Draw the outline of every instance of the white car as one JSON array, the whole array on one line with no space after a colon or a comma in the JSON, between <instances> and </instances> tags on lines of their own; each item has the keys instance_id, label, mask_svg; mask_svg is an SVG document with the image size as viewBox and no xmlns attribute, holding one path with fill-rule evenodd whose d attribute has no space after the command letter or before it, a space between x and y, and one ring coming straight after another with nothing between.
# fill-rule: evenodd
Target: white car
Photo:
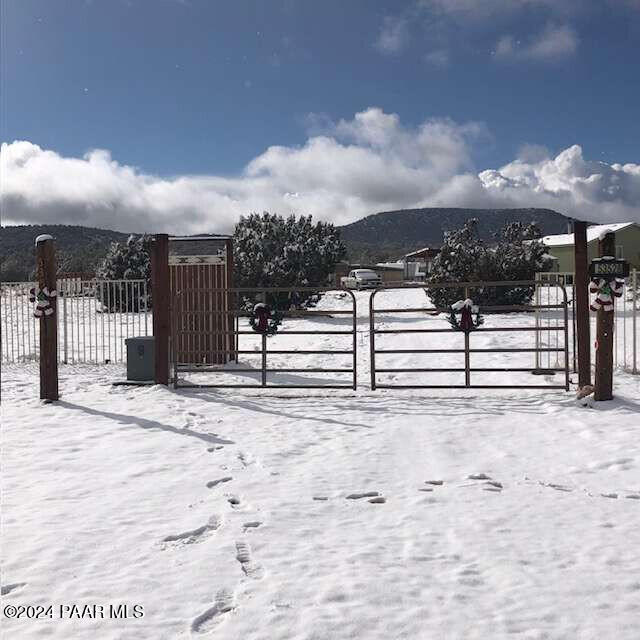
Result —
<instances>
[{"instance_id":1,"label":"white car","mask_svg":"<svg viewBox=\"0 0 640 640\"><path fill-rule=\"evenodd\" d=\"M341 284L344 289L358 289L375 288L381 285L381 278L377 273L372 270L366 269L357 269L349 272L348 276L341 277Z\"/></svg>"}]
</instances>

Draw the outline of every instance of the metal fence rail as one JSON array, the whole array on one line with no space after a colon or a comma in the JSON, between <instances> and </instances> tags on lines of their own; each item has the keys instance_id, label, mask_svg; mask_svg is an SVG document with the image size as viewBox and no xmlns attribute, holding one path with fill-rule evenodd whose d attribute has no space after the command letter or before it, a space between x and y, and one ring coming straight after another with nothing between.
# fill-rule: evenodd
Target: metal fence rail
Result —
<instances>
[{"instance_id":1,"label":"metal fence rail","mask_svg":"<svg viewBox=\"0 0 640 640\"><path fill-rule=\"evenodd\" d=\"M113 280L69 278L57 282L58 360L63 363L120 363L126 360L125 338L150 334L152 330L151 314L148 308L149 294L145 280ZM30 289L37 284L32 282L9 282L0 284L0 336L1 358L3 363L14 363L39 361L39 320L33 316L34 305L30 301Z\"/></svg>"},{"instance_id":2,"label":"metal fence rail","mask_svg":"<svg viewBox=\"0 0 640 640\"><path fill-rule=\"evenodd\" d=\"M622 296L615 300L614 313L614 366L633 374L640 374L640 275L637 270L632 270L624 285ZM570 360L573 372L577 371L577 355L575 311L573 287L574 283L574 272L538 272L535 279L546 284L561 284L566 288L570 298L569 310L570 314L569 335ZM536 314L536 326L541 329L540 336L541 344L549 344L557 340L556 326L559 322L559 318L551 312L542 309L544 303L553 302L557 293L551 286L536 287L534 301L542 307ZM591 359L592 368L595 367L596 312L590 311ZM541 354L536 354L536 366L544 366L546 358ZM590 302L595 298L595 294L590 294Z\"/></svg>"},{"instance_id":3,"label":"metal fence rail","mask_svg":"<svg viewBox=\"0 0 640 640\"><path fill-rule=\"evenodd\" d=\"M376 325L376 314L387 313L449 313L451 309L438 307L375 309L375 294L399 287L380 288L373 291L369 303L370 343L371 389L384 388L420 389L431 388L522 389L569 389L568 338L568 303L565 288L555 283L544 285L538 281L501 281L496 282L465 282L437 283L437 288L463 289L468 299L470 289L501 287L531 287L550 286L559 287L562 293L560 301L543 305L482 305L481 310L487 312L535 311L541 308L560 311L563 322L557 328L564 336L563 344L552 346L541 346L536 339L536 347L498 348L471 348L470 341L472 335L488 332L535 332L536 336L545 329L535 326L479 327L470 333L464 333L464 348L437 348L377 349L375 336L380 334L433 333L462 333L454 328L419 328L379 329ZM558 362L543 369L539 367L471 367L470 358L471 353L548 353L563 354L564 366ZM377 367L377 354L446 354L460 354L464 356L464 367L383 368ZM472 384L470 375L477 372L528 372L538 374L564 372L564 385L542 385L512 384L506 385ZM378 373L455 373L465 373L465 384L380 384L377 379ZM424 289L424 285L411 285L400 288L419 288Z\"/></svg>"},{"instance_id":4,"label":"metal fence rail","mask_svg":"<svg viewBox=\"0 0 640 640\"><path fill-rule=\"evenodd\" d=\"M351 321L349 330L311 330L299 329L278 331L276 335L320 336L325 335L336 335L351 336L349 349L314 349L312 345L304 349L287 349L269 348L269 337L251 330L240 330L239 319L251 316L243 302L249 299L254 302L267 300L269 295L278 294L319 293L336 292L336 288L297 287L287 288L190 288L185 293L175 292L173 299L172 322L172 344L173 382L176 387L191 388L293 388L356 389L357 379L357 362L356 358L357 330L356 299L351 291L339 291L351 296L351 310L324 309L320 310L294 308L277 310L284 319L337 315L350 316ZM201 333L199 326L202 317L221 314L231 316L230 331L216 331L216 335L230 336L229 346L222 349L208 349L208 355L220 354L235 363L231 366L179 361L177 345L183 343L185 336L193 335L197 338ZM299 356L297 355L351 355L352 366L348 367L299 367L291 366L279 367L269 366L269 355ZM302 384L283 382L269 382L268 375L281 373L348 374L352 381L342 384ZM260 381L252 383L197 383L182 379L181 373L205 373L219 375L233 375L237 373L252 373L260 375ZM220 295L224 298L233 300L231 309L196 309L189 303L203 299L203 294ZM260 340L260 349L243 349L240 340L240 336L252 336ZM260 367L241 366L239 357L245 355L260 356ZM197 325L199 329L189 330L192 325Z\"/></svg>"}]
</instances>

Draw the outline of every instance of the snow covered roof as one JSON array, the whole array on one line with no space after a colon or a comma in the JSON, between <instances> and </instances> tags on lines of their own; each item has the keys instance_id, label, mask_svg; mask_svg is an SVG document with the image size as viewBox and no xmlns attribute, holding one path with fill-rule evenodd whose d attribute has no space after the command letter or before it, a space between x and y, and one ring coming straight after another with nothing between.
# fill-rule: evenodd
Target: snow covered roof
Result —
<instances>
[{"instance_id":1,"label":"snow covered roof","mask_svg":"<svg viewBox=\"0 0 640 640\"><path fill-rule=\"evenodd\" d=\"M419 255L425 252L438 252L439 250L438 248L434 247L429 247L427 246L409 253L405 254L404 258L407 258Z\"/></svg>"},{"instance_id":2,"label":"snow covered roof","mask_svg":"<svg viewBox=\"0 0 640 640\"><path fill-rule=\"evenodd\" d=\"M587 242L591 242L598 239L605 231L609 230L613 232L619 231L633 225L639 226L634 222L626 222L624 223L619 223L603 225L595 225L587 228ZM542 238L542 242L548 247L559 246L572 246L574 243L574 234L558 234L556 235L549 235Z\"/></svg>"}]
</instances>

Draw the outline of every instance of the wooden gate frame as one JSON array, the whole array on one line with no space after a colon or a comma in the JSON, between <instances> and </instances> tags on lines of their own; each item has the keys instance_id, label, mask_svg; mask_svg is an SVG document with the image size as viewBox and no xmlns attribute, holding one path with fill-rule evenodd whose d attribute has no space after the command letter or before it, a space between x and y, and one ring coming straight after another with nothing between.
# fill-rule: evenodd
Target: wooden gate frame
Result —
<instances>
[{"instance_id":1,"label":"wooden gate frame","mask_svg":"<svg viewBox=\"0 0 640 640\"><path fill-rule=\"evenodd\" d=\"M232 336L233 349L215 349L211 352L217 354L231 355L230 359L237 359L237 354L261 354L261 369L235 367L231 369L224 369L219 366L199 365L178 362L177 353L173 353L173 383L176 388L234 388L305 389L357 389L357 323L356 300L353 292L332 287L258 287L247 288L194 289L195 293L221 294L236 299L228 310L211 310L203 313L214 315L225 314L234 318L233 330L224 332ZM351 310L340 309L318 310L311 309L279 310L283 318L302 317L329 315L350 315L352 319L351 330L286 330L278 331L277 335L352 335L352 348L343 350L294 350L268 349L268 337L262 334L261 351L237 349L239 335L261 335L252 330L239 330L238 318L251 316L246 308L241 308L240 298L250 294L264 300L268 293L323 293L336 291L350 295L352 304ZM268 354L309 354L352 355L352 367L343 369L331 368L271 368L267 366ZM338 385L332 384L321 385L315 384L302 385L292 384L267 384L267 373L350 373L352 377L351 383ZM180 382L179 374L190 372L221 374L252 372L261 371L261 384L197 384ZM173 311L172 325L176 328L172 345L176 344L180 325L180 299L178 295L175 300Z\"/></svg>"},{"instance_id":2,"label":"wooden gate frame","mask_svg":"<svg viewBox=\"0 0 640 640\"><path fill-rule=\"evenodd\" d=\"M432 388L517 389L563 389L569 392L568 321L568 302L566 290L563 285L536 280L518 281L447 282L428 285L409 285L397 287L380 287L372 292L369 303L371 390L391 388L413 389ZM470 334L465 332L465 347L461 349L376 349L375 336L381 334L422 333L460 333L455 328L447 328L375 329L375 313L394 313L429 312L450 313L451 309L434 307L425 308L375 309L374 301L376 294L382 291L397 289L427 289L429 285L433 288L453 288L465 290L465 298L469 297L469 289L483 287L558 286L562 291L564 301L560 304L534 305L500 305L482 306L483 310L510 312L515 311L534 311L538 309L563 309L564 324L556 329L564 332L564 346L559 348L544 347L526 348L495 348L473 349L469 346ZM534 368L471 368L469 353L513 352L527 352L538 353L552 351L556 352L565 351L565 367L541 370ZM376 368L376 354L383 353L464 353L465 368ZM472 385L470 379L472 372L493 372L524 372L537 373L565 371L565 385ZM465 385L424 385L377 384L376 373L409 373L412 372L465 372ZM472 332L539 331L544 328L532 326L533 327L480 327Z\"/></svg>"}]
</instances>

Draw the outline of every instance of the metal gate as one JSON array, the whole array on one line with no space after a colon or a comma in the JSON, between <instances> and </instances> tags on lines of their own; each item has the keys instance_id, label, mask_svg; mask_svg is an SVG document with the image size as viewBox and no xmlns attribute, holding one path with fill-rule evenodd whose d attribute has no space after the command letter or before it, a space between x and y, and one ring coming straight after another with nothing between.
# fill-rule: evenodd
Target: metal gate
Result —
<instances>
[{"instance_id":1,"label":"metal gate","mask_svg":"<svg viewBox=\"0 0 640 640\"><path fill-rule=\"evenodd\" d=\"M539 332L547 329L534 324L505 326L491 327L481 326L467 334L452 328L435 327L431 328L380 328L379 321L381 314L392 314L423 313L427 314L450 313L450 308L425 307L415 308L375 308L376 296L388 289L382 288L374 290L369 300L371 385L372 390L379 388L474 388L478 389L499 388L560 389L569 390L568 323L568 306L566 290L562 284L537 281L502 281L494 282L438 283L432 287L458 289L468 299L472 290L504 287L516 288L550 286L558 287L562 294L562 300L551 304L495 305L480 307L483 313L535 312L540 310L555 311L561 313L562 323L555 327L563 336L563 343L545 346L539 339ZM533 356L552 352L564 354L564 365L542 369L534 365L529 367L474 367L471 363L472 354L489 353L529 353ZM384 334L425 334L437 336L444 333L464 333L464 348L437 348L379 349L375 337ZM464 366L450 367L403 367L387 368L378 366L378 358L384 354L429 354L437 358L442 354L461 354ZM553 375L557 372L564 372L564 384L480 384L472 382L472 373L513 372ZM407 373L464 373L464 384L407 384L379 383L377 374L403 374ZM533 332L535 337L533 346L474 348L471 344L476 336L488 332ZM425 289L425 285L409 285L401 289Z\"/></svg>"},{"instance_id":2,"label":"metal gate","mask_svg":"<svg viewBox=\"0 0 640 640\"><path fill-rule=\"evenodd\" d=\"M285 288L215 288L191 287L185 293L174 296L172 315L172 345L173 383L177 387L220 388L305 388L356 389L357 366L356 361L356 300L352 292L326 288L307 287ZM305 336L343 335L348 343L344 349L288 349L269 346L279 336ZM243 322L250 317L253 305L260 301L269 303L283 317L283 327L272 337L257 333ZM304 354L309 355L348 356L349 367L317 367L273 366L271 356L287 356L287 361ZM302 384L295 381L270 381L269 376L276 374L346 374L349 380L343 384ZM298 304L297 300L314 294L325 294L335 292L341 296L348 296L351 303L348 309L319 309ZM287 329L287 319L315 319L330 318L335 321L334 315L346 320L344 329L313 328ZM242 381L235 383L185 380L180 374L210 374L214 376L245 374L257 376L249 382ZM206 337L206 327L210 333L209 337L197 352L199 362L190 351L179 348L197 335L201 341ZM190 304L189 299L224 301L216 307L196 308ZM248 349L242 344L250 335L257 343L256 348ZM259 357L259 366L247 366L248 356Z\"/></svg>"}]
</instances>

